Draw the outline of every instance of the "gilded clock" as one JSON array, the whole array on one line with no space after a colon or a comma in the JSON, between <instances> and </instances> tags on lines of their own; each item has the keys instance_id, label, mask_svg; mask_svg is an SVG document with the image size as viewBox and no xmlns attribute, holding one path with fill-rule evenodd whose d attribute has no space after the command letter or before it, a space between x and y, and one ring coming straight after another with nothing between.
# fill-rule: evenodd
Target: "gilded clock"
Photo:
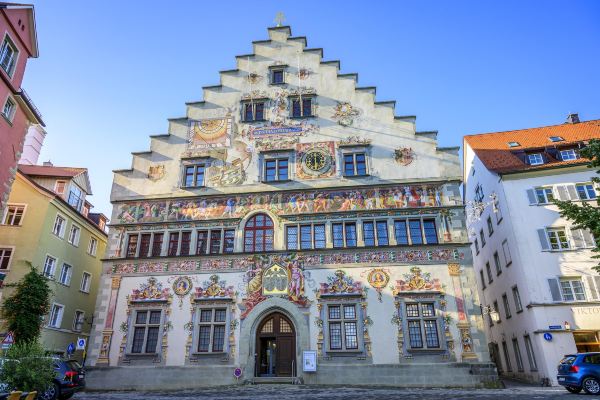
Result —
<instances>
[{"instance_id":1,"label":"gilded clock","mask_svg":"<svg viewBox=\"0 0 600 400\"><path fill-rule=\"evenodd\" d=\"M333 163L332 156L326 150L317 148L309 150L303 155L302 160L302 168L305 173L312 175L318 175L323 174L327 172L331 169Z\"/></svg>"}]
</instances>

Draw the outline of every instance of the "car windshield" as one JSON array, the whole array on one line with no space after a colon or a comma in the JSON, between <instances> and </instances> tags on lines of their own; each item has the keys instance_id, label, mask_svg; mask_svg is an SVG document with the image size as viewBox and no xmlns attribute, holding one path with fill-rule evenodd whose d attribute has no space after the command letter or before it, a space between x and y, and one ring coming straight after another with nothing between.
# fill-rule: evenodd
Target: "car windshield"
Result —
<instances>
[{"instance_id":1,"label":"car windshield","mask_svg":"<svg viewBox=\"0 0 600 400\"><path fill-rule=\"evenodd\" d=\"M81 369L81 365L76 361L70 360L72 361L67 361L65 362L69 369L73 370L77 370Z\"/></svg>"},{"instance_id":2,"label":"car windshield","mask_svg":"<svg viewBox=\"0 0 600 400\"><path fill-rule=\"evenodd\" d=\"M572 365L575 361L576 360L576 356L572 355L566 355L560 362L560 364Z\"/></svg>"}]
</instances>

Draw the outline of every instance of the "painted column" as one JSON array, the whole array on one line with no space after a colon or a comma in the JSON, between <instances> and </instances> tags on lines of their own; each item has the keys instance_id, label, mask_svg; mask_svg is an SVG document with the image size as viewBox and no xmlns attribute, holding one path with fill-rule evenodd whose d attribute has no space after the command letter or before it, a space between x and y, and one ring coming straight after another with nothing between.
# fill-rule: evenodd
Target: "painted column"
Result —
<instances>
[{"instance_id":1,"label":"painted column","mask_svg":"<svg viewBox=\"0 0 600 400\"><path fill-rule=\"evenodd\" d=\"M462 348L462 360L477 359L477 357L473 350L471 334L471 327L465 308L465 301L460 280L460 277L462 273L459 263L449 263L448 266L449 275L451 275L458 316L457 326L459 330Z\"/></svg>"},{"instance_id":2,"label":"painted column","mask_svg":"<svg viewBox=\"0 0 600 400\"><path fill-rule=\"evenodd\" d=\"M96 365L109 364L109 353L111 341L113 333L113 325L115 314L117 301L118 291L120 287L121 276L113 276L111 282L111 291L107 313L107 316L104 328L102 332L102 340L100 352Z\"/></svg>"}]
</instances>

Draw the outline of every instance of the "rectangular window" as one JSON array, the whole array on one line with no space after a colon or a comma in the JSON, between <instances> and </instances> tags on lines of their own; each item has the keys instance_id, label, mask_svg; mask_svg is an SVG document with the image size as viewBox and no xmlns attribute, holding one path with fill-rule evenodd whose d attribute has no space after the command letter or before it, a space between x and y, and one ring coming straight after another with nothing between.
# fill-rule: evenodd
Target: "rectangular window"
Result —
<instances>
[{"instance_id":1,"label":"rectangular window","mask_svg":"<svg viewBox=\"0 0 600 400\"><path fill-rule=\"evenodd\" d=\"M145 310L143 311L136 311L133 334L131 353L142 353L151 354L157 352L157 348L162 315L162 311L158 310Z\"/></svg>"},{"instance_id":2,"label":"rectangular window","mask_svg":"<svg viewBox=\"0 0 600 400\"><path fill-rule=\"evenodd\" d=\"M486 270L488 278L488 282L490 285L493 281L493 277L490 264L489 262L486 262Z\"/></svg>"},{"instance_id":3,"label":"rectangular window","mask_svg":"<svg viewBox=\"0 0 600 400\"><path fill-rule=\"evenodd\" d=\"M346 247L356 247L357 243L356 227L356 223L345 223L344 225L345 231Z\"/></svg>"},{"instance_id":4,"label":"rectangular window","mask_svg":"<svg viewBox=\"0 0 600 400\"><path fill-rule=\"evenodd\" d=\"M220 230L211 230L210 233L210 254L219 254L221 251L221 241L222 231Z\"/></svg>"},{"instance_id":5,"label":"rectangular window","mask_svg":"<svg viewBox=\"0 0 600 400\"><path fill-rule=\"evenodd\" d=\"M363 176L367 175L366 168L366 158L365 153L351 153L349 154L345 154L343 158L344 166L344 176Z\"/></svg>"},{"instance_id":6,"label":"rectangular window","mask_svg":"<svg viewBox=\"0 0 600 400\"><path fill-rule=\"evenodd\" d=\"M483 190L482 185L478 183L475 188L475 194L474 198L476 202L482 202L485 196Z\"/></svg>"},{"instance_id":7,"label":"rectangular window","mask_svg":"<svg viewBox=\"0 0 600 400\"><path fill-rule=\"evenodd\" d=\"M312 247L312 229L311 225L301 225L300 228L300 249L311 249Z\"/></svg>"},{"instance_id":8,"label":"rectangular window","mask_svg":"<svg viewBox=\"0 0 600 400\"><path fill-rule=\"evenodd\" d=\"M48 322L48 326L54 328L60 328L62 321L63 314L64 310L64 306L63 306L59 304L53 304L50 311L50 314Z\"/></svg>"},{"instance_id":9,"label":"rectangular window","mask_svg":"<svg viewBox=\"0 0 600 400\"><path fill-rule=\"evenodd\" d=\"M502 296L503 305L505 310L505 316L507 319L511 318L512 315L511 314L509 302L506 292Z\"/></svg>"},{"instance_id":10,"label":"rectangular window","mask_svg":"<svg viewBox=\"0 0 600 400\"><path fill-rule=\"evenodd\" d=\"M301 117L308 117L312 116L312 97L303 97L302 99L298 98L292 99L292 117L298 118Z\"/></svg>"},{"instance_id":11,"label":"rectangular window","mask_svg":"<svg viewBox=\"0 0 600 400\"><path fill-rule=\"evenodd\" d=\"M59 278L59 282L64 285L70 285L71 278L72 272L72 266L68 264L64 263L63 264Z\"/></svg>"},{"instance_id":12,"label":"rectangular window","mask_svg":"<svg viewBox=\"0 0 600 400\"><path fill-rule=\"evenodd\" d=\"M8 270L9 267L12 254L12 249L8 248L0 248L0 270Z\"/></svg>"},{"instance_id":13,"label":"rectangular window","mask_svg":"<svg viewBox=\"0 0 600 400\"><path fill-rule=\"evenodd\" d=\"M204 186L205 164L196 164L194 165L188 165L184 166L184 176L183 187L199 187Z\"/></svg>"},{"instance_id":14,"label":"rectangular window","mask_svg":"<svg viewBox=\"0 0 600 400\"><path fill-rule=\"evenodd\" d=\"M16 109L16 105L14 101L9 97L8 96L5 103L3 108L2 115L10 122L12 122Z\"/></svg>"},{"instance_id":15,"label":"rectangular window","mask_svg":"<svg viewBox=\"0 0 600 400\"><path fill-rule=\"evenodd\" d=\"M523 364L521 356L519 344L517 339L515 338L513 339L512 340L513 348L517 365L518 371L523 372L524 370Z\"/></svg>"},{"instance_id":16,"label":"rectangular window","mask_svg":"<svg viewBox=\"0 0 600 400\"><path fill-rule=\"evenodd\" d=\"M176 256L177 254L179 243L179 232L172 232L169 234L168 255L169 256Z\"/></svg>"},{"instance_id":17,"label":"rectangular window","mask_svg":"<svg viewBox=\"0 0 600 400\"><path fill-rule=\"evenodd\" d=\"M554 200L554 196L553 191L551 187L538 187L534 189L537 200L538 203L543 204L550 203Z\"/></svg>"},{"instance_id":18,"label":"rectangular window","mask_svg":"<svg viewBox=\"0 0 600 400\"><path fill-rule=\"evenodd\" d=\"M155 257L160 256L162 252L162 247L164 234L162 233L154 233L153 239L152 250L152 256Z\"/></svg>"},{"instance_id":19,"label":"rectangular window","mask_svg":"<svg viewBox=\"0 0 600 400\"><path fill-rule=\"evenodd\" d=\"M482 289L485 289L486 287L485 279L484 274L484 273L483 269L479 271L480 275L480 279L482 284Z\"/></svg>"},{"instance_id":20,"label":"rectangular window","mask_svg":"<svg viewBox=\"0 0 600 400\"><path fill-rule=\"evenodd\" d=\"M530 165L539 165L544 164L544 160L542 154L538 153L533 153L535 154L530 154L526 157L528 157L528 161Z\"/></svg>"},{"instance_id":21,"label":"rectangular window","mask_svg":"<svg viewBox=\"0 0 600 400\"><path fill-rule=\"evenodd\" d=\"M436 316L436 312L434 303L405 303L405 309L409 338L409 344L411 348L416 349L428 348L429 349L436 349L440 348L439 331L438 322Z\"/></svg>"},{"instance_id":22,"label":"rectangular window","mask_svg":"<svg viewBox=\"0 0 600 400\"><path fill-rule=\"evenodd\" d=\"M224 230L223 251L223 253L233 253L234 251L235 235L235 230L231 229L226 229L228 230Z\"/></svg>"},{"instance_id":23,"label":"rectangular window","mask_svg":"<svg viewBox=\"0 0 600 400\"><path fill-rule=\"evenodd\" d=\"M394 231L396 242L399 245L408 245L408 238L406 221L400 220L396 220L398 221L394 221Z\"/></svg>"},{"instance_id":24,"label":"rectangular window","mask_svg":"<svg viewBox=\"0 0 600 400\"><path fill-rule=\"evenodd\" d=\"M419 220L409 220L409 227L411 242L413 245L418 244L423 244L423 241L421 229L421 221Z\"/></svg>"},{"instance_id":25,"label":"rectangular window","mask_svg":"<svg viewBox=\"0 0 600 400\"><path fill-rule=\"evenodd\" d=\"M561 150L560 153L560 158L562 161L575 160L579 158L579 154L573 149L568 149L566 150Z\"/></svg>"},{"instance_id":26,"label":"rectangular window","mask_svg":"<svg viewBox=\"0 0 600 400\"><path fill-rule=\"evenodd\" d=\"M344 241L343 224L341 223L336 223L332 224L332 229L333 247L336 248L340 248L344 247Z\"/></svg>"},{"instance_id":27,"label":"rectangular window","mask_svg":"<svg viewBox=\"0 0 600 400\"><path fill-rule=\"evenodd\" d=\"M244 122L264 121L264 102L260 101L261 102L252 102L244 103Z\"/></svg>"},{"instance_id":28,"label":"rectangular window","mask_svg":"<svg viewBox=\"0 0 600 400\"><path fill-rule=\"evenodd\" d=\"M497 275L500 275L502 272L501 263L500 265L500 260L498 252L494 252L493 256L496 272Z\"/></svg>"},{"instance_id":29,"label":"rectangular window","mask_svg":"<svg viewBox=\"0 0 600 400\"><path fill-rule=\"evenodd\" d=\"M534 372L537 371L537 363L533 349L532 343L529 335L525 335L524 337L525 345L529 363L530 369L530 371Z\"/></svg>"},{"instance_id":30,"label":"rectangular window","mask_svg":"<svg viewBox=\"0 0 600 400\"><path fill-rule=\"evenodd\" d=\"M128 234L127 249L127 254L126 252L127 257L135 257L137 252L138 236L140 235L136 234L130 234L129 236Z\"/></svg>"},{"instance_id":31,"label":"rectangular window","mask_svg":"<svg viewBox=\"0 0 600 400\"><path fill-rule=\"evenodd\" d=\"M502 242L502 246L505 262L506 262L505 266L508 267L511 263L512 265L512 260L511 256L510 251L507 240L505 240Z\"/></svg>"},{"instance_id":32,"label":"rectangular window","mask_svg":"<svg viewBox=\"0 0 600 400\"><path fill-rule=\"evenodd\" d=\"M512 369L509 352L507 343L504 341L503 340L502 345L505 361L507 373L512 371Z\"/></svg>"},{"instance_id":33,"label":"rectangular window","mask_svg":"<svg viewBox=\"0 0 600 400\"><path fill-rule=\"evenodd\" d=\"M363 238L365 246L375 246L375 238L374 223L371 221L366 221L362 223L363 227Z\"/></svg>"},{"instance_id":34,"label":"rectangular window","mask_svg":"<svg viewBox=\"0 0 600 400\"><path fill-rule=\"evenodd\" d=\"M17 58L19 52L16 46L8 36L6 35L2 44L2 47L0 47L0 65L5 72L11 77L15 69L16 62Z\"/></svg>"},{"instance_id":35,"label":"rectangular window","mask_svg":"<svg viewBox=\"0 0 600 400\"><path fill-rule=\"evenodd\" d=\"M96 256L97 250L98 241L96 238L92 237L91 236L88 248L88 253L93 256Z\"/></svg>"},{"instance_id":36,"label":"rectangular window","mask_svg":"<svg viewBox=\"0 0 600 400\"><path fill-rule=\"evenodd\" d=\"M66 181L58 180L55 183L54 192L60 195L64 194L65 189L66 185Z\"/></svg>"},{"instance_id":37,"label":"rectangular window","mask_svg":"<svg viewBox=\"0 0 600 400\"><path fill-rule=\"evenodd\" d=\"M491 217L488 217L487 219L488 235L491 237L494 232L492 221Z\"/></svg>"},{"instance_id":38,"label":"rectangular window","mask_svg":"<svg viewBox=\"0 0 600 400\"><path fill-rule=\"evenodd\" d=\"M581 279L560 279L560 286L562 297L564 301L585 301L586 299L584 290L583 285Z\"/></svg>"},{"instance_id":39,"label":"rectangular window","mask_svg":"<svg viewBox=\"0 0 600 400\"><path fill-rule=\"evenodd\" d=\"M387 221L376 221L376 225L377 241L378 246L387 246L389 243L388 232L388 228Z\"/></svg>"},{"instance_id":40,"label":"rectangular window","mask_svg":"<svg viewBox=\"0 0 600 400\"><path fill-rule=\"evenodd\" d=\"M419 320L409 320L408 323L409 334L410 348L423 348L423 343L421 331L421 324Z\"/></svg>"},{"instance_id":41,"label":"rectangular window","mask_svg":"<svg viewBox=\"0 0 600 400\"><path fill-rule=\"evenodd\" d=\"M480 237L481 245L482 248L485 247L486 242L484 232L482 228L479 233Z\"/></svg>"},{"instance_id":42,"label":"rectangular window","mask_svg":"<svg viewBox=\"0 0 600 400\"><path fill-rule=\"evenodd\" d=\"M207 250L208 238L208 231L198 231L197 234L197 238L196 253L197 255L201 255L206 254Z\"/></svg>"},{"instance_id":43,"label":"rectangular window","mask_svg":"<svg viewBox=\"0 0 600 400\"><path fill-rule=\"evenodd\" d=\"M473 244L474 242L475 252L476 250L476 255L478 255L480 251L479 248L479 243L477 238L475 238Z\"/></svg>"},{"instance_id":44,"label":"rectangular window","mask_svg":"<svg viewBox=\"0 0 600 400\"><path fill-rule=\"evenodd\" d=\"M438 242L437 231L435 223L435 220L431 219L425 219L427 220L423 220L423 228L426 241L427 244L437 244Z\"/></svg>"},{"instance_id":45,"label":"rectangular window","mask_svg":"<svg viewBox=\"0 0 600 400\"><path fill-rule=\"evenodd\" d=\"M548 228L546 230L547 234L550 244L552 250L562 250L570 248L570 244L566 235L565 228Z\"/></svg>"},{"instance_id":46,"label":"rectangular window","mask_svg":"<svg viewBox=\"0 0 600 400\"><path fill-rule=\"evenodd\" d=\"M85 293L89 293L91 284L92 276L91 274L87 272L83 272L82 277L81 283L80 290Z\"/></svg>"},{"instance_id":47,"label":"rectangular window","mask_svg":"<svg viewBox=\"0 0 600 400\"><path fill-rule=\"evenodd\" d=\"M4 217L1 223L5 225L17 226L21 225L25 209L25 205L8 205L5 212Z\"/></svg>"},{"instance_id":48,"label":"rectangular window","mask_svg":"<svg viewBox=\"0 0 600 400\"><path fill-rule=\"evenodd\" d=\"M69 233L68 240L69 243L75 246L79 246L80 234L81 230L78 226L72 225Z\"/></svg>"},{"instance_id":49,"label":"rectangular window","mask_svg":"<svg viewBox=\"0 0 600 400\"><path fill-rule=\"evenodd\" d=\"M499 302L495 301L493 303L493 310L496 314L497 318L497 321L495 322L500 323L501 321L500 312L499 308L498 303ZM489 316L492 317L492 315Z\"/></svg>"},{"instance_id":50,"label":"rectangular window","mask_svg":"<svg viewBox=\"0 0 600 400\"><path fill-rule=\"evenodd\" d=\"M314 235L314 248L317 249L324 249L326 246L326 242L325 225L323 224L316 224L318 225L313 225Z\"/></svg>"},{"instance_id":51,"label":"rectangular window","mask_svg":"<svg viewBox=\"0 0 600 400\"><path fill-rule=\"evenodd\" d=\"M139 256L140 257L148 257L149 255L150 248L151 242L151 233L144 233L140 235ZM132 250L135 252L135 249Z\"/></svg>"},{"instance_id":52,"label":"rectangular window","mask_svg":"<svg viewBox=\"0 0 600 400\"><path fill-rule=\"evenodd\" d=\"M358 337L358 325L356 304L345 304L343 305L327 305L327 311L329 334L329 348L332 350L356 350L359 348Z\"/></svg>"},{"instance_id":53,"label":"rectangular window","mask_svg":"<svg viewBox=\"0 0 600 400\"><path fill-rule=\"evenodd\" d=\"M517 313L521 312L523 310L520 296L519 291L517 286L514 286L512 289L513 297L515 304L515 308Z\"/></svg>"},{"instance_id":54,"label":"rectangular window","mask_svg":"<svg viewBox=\"0 0 600 400\"><path fill-rule=\"evenodd\" d=\"M281 181L285 181L289 179L289 160L286 158L281 158L277 159L268 159L264 161L264 181L267 182Z\"/></svg>"},{"instance_id":55,"label":"rectangular window","mask_svg":"<svg viewBox=\"0 0 600 400\"><path fill-rule=\"evenodd\" d=\"M85 319L85 314L84 312L80 310L76 310L74 315L73 324L72 330L76 332L80 332L83 330L83 326Z\"/></svg>"},{"instance_id":56,"label":"rectangular window","mask_svg":"<svg viewBox=\"0 0 600 400\"><path fill-rule=\"evenodd\" d=\"M223 352L225 347L226 315L226 309L222 308L216 308L214 309L200 309L199 327L198 332L198 352L205 353L213 352L214 353Z\"/></svg>"},{"instance_id":57,"label":"rectangular window","mask_svg":"<svg viewBox=\"0 0 600 400\"><path fill-rule=\"evenodd\" d=\"M62 238L64 236L64 232L66 224L66 221L62 216L58 215L57 216L54 223L52 232L57 236Z\"/></svg>"},{"instance_id":58,"label":"rectangular window","mask_svg":"<svg viewBox=\"0 0 600 400\"><path fill-rule=\"evenodd\" d=\"M272 69L271 72L271 84L281 84L285 83L284 80L284 69Z\"/></svg>"},{"instance_id":59,"label":"rectangular window","mask_svg":"<svg viewBox=\"0 0 600 400\"><path fill-rule=\"evenodd\" d=\"M56 264L56 258L55 258L51 256L46 256L45 262L44 264L43 275L47 277L47 278L54 279Z\"/></svg>"},{"instance_id":60,"label":"rectangular window","mask_svg":"<svg viewBox=\"0 0 600 400\"><path fill-rule=\"evenodd\" d=\"M594 184L588 183L584 184L580 184L576 185L576 189L580 200L589 200L596 199L597 195L593 185Z\"/></svg>"},{"instance_id":61,"label":"rectangular window","mask_svg":"<svg viewBox=\"0 0 600 400\"><path fill-rule=\"evenodd\" d=\"M286 226L286 239L287 249L290 250L297 250L298 248L298 226Z\"/></svg>"},{"instance_id":62,"label":"rectangular window","mask_svg":"<svg viewBox=\"0 0 600 400\"><path fill-rule=\"evenodd\" d=\"M181 240L180 255L189 255L190 253L191 236L191 232L190 231L186 231L181 233Z\"/></svg>"},{"instance_id":63,"label":"rectangular window","mask_svg":"<svg viewBox=\"0 0 600 400\"><path fill-rule=\"evenodd\" d=\"M82 190L78 187L73 184L71 184L68 199L68 204L75 208L77 210L81 212L84 200L84 196Z\"/></svg>"},{"instance_id":64,"label":"rectangular window","mask_svg":"<svg viewBox=\"0 0 600 400\"><path fill-rule=\"evenodd\" d=\"M363 225L363 239L365 246L387 246L389 243L387 221L364 221L362 225Z\"/></svg>"}]
</instances>

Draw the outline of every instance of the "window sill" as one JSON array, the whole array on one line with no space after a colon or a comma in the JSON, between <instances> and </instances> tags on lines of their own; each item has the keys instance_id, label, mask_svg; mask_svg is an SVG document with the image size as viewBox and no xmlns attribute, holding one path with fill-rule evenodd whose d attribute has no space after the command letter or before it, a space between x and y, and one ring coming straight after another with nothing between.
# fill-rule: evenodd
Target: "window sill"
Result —
<instances>
[{"instance_id":1,"label":"window sill","mask_svg":"<svg viewBox=\"0 0 600 400\"><path fill-rule=\"evenodd\" d=\"M291 116L288 118L295 120L310 119L317 118L317 115L305 115L303 116Z\"/></svg>"},{"instance_id":2,"label":"window sill","mask_svg":"<svg viewBox=\"0 0 600 400\"><path fill-rule=\"evenodd\" d=\"M80 289L79 292L81 292L81 293L89 295L91 293L89 291L85 291Z\"/></svg>"},{"instance_id":3,"label":"window sill","mask_svg":"<svg viewBox=\"0 0 600 400\"><path fill-rule=\"evenodd\" d=\"M196 186L182 186L179 188L184 189L195 189L204 188L207 186L203 185L200 185Z\"/></svg>"},{"instance_id":4,"label":"window sill","mask_svg":"<svg viewBox=\"0 0 600 400\"><path fill-rule=\"evenodd\" d=\"M284 82L277 83L271 82L269 82L269 86L282 86L287 84L288 83L284 81Z\"/></svg>"},{"instance_id":5,"label":"window sill","mask_svg":"<svg viewBox=\"0 0 600 400\"><path fill-rule=\"evenodd\" d=\"M503 218L499 218L501 219L497 220L497 225L499 225L503 220Z\"/></svg>"},{"instance_id":6,"label":"window sill","mask_svg":"<svg viewBox=\"0 0 600 400\"><path fill-rule=\"evenodd\" d=\"M221 352L192 352L191 355L195 357L203 357L218 356L222 356L227 354L228 353L223 351Z\"/></svg>"},{"instance_id":7,"label":"window sill","mask_svg":"<svg viewBox=\"0 0 600 400\"><path fill-rule=\"evenodd\" d=\"M8 117L3 113L1 113L2 116L7 123L12 127L13 125L13 123L9 117Z\"/></svg>"},{"instance_id":8,"label":"window sill","mask_svg":"<svg viewBox=\"0 0 600 400\"><path fill-rule=\"evenodd\" d=\"M512 265L512 261L508 262L510 263L507 263L505 267L507 268L511 266Z\"/></svg>"},{"instance_id":9,"label":"window sill","mask_svg":"<svg viewBox=\"0 0 600 400\"><path fill-rule=\"evenodd\" d=\"M68 283L57 282L57 284L58 284L65 287L70 287L70 282Z\"/></svg>"},{"instance_id":10,"label":"window sill","mask_svg":"<svg viewBox=\"0 0 600 400\"><path fill-rule=\"evenodd\" d=\"M519 310L517 310L516 313L519 314L523 312L523 309Z\"/></svg>"},{"instance_id":11,"label":"window sill","mask_svg":"<svg viewBox=\"0 0 600 400\"><path fill-rule=\"evenodd\" d=\"M365 174L363 175L343 175L344 178L352 179L357 178L361 178L370 177L370 175L369 174Z\"/></svg>"},{"instance_id":12,"label":"window sill","mask_svg":"<svg viewBox=\"0 0 600 400\"><path fill-rule=\"evenodd\" d=\"M328 355L334 356L338 355L339 356L345 356L343 355L351 356L360 355L364 353L363 351L359 350L327 350L325 353Z\"/></svg>"},{"instance_id":13,"label":"window sill","mask_svg":"<svg viewBox=\"0 0 600 400\"><path fill-rule=\"evenodd\" d=\"M125 356L128 358L153 358L158 356L160 354L156 352L153 353L125 353Z\"/></svg>"},{"instance_id":14,"label":"window sill","mask_svg":"<svg viewBox=\"0 0 600 400\"><path fill-rule=\"evenodd\" d=\"M247 124L260 123L266 122L269 120L263 119L257 119L253 120L243 120L242 122Z\"/></svg>"},{"instance_id":15,"label":"window sill","mask_svg":"<svg viewBox=\"0 0 600 400\"><path fill-rule=\"evenodd\" d=\"M407 351L414 354L436 354L443 353L446 351L445 350L441 348L423 349L416 349L408 348Z\"/></svg>"},{"instance_id":16,"label":"window sill","mask_svg":"<svg viewBox=\"0 0 600 400\"><path fill-rule=\"evenodd\" d=\"M279 180L267 181L265 180L261 181L261 183L266 184L271 184L286 183L294 181L291 179L287 179L285 180Z\"/></svg>"}]
</instances>

